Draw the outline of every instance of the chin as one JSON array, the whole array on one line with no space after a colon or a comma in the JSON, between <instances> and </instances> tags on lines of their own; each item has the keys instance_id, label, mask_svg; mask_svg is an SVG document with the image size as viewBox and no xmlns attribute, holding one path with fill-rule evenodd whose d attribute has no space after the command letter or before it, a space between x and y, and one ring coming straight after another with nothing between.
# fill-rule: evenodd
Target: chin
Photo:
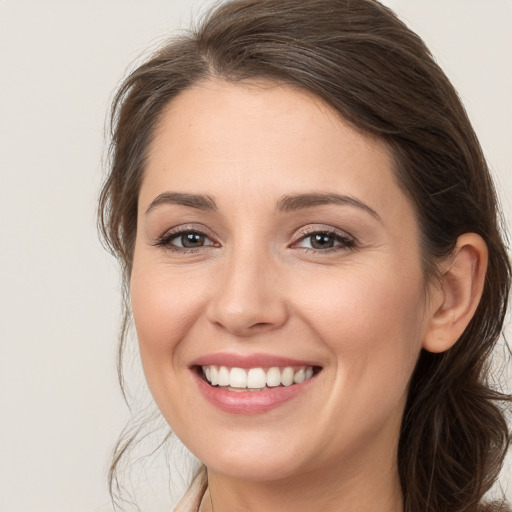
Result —
<instances>
[{"instance_id":1,"label":"chin","mask_svg":"<svg viewBox=\"0 0 512 512\"><path fill-rule=\"evenodd\" d=\"M205 461L206 467L210 470L234 479L249 482L263 482L283 480L302 473L301 468L293 458L286 457L273 457L271 458L255 454L250 458L223 454L214 458L211 465Z\"/></svg>"},{"instance_id":2,"label":"chin","mask_svg":"<svg viewBox=\"0 0 512 512\"><path fill-rule=\"evenodd\" d=\"M241 436L229 436L229 439L216 439L210 437L207 443L199 444L188 439L184 441L195 455L210 471L227 476L233 479L256 482L274 481L286 479L298 474L306 472L311 468L311 455L306 452L304 448L283 439L276 438L272 433L264 434L260 433ZM269 439L268 435L275 438Z\"/></svg>"}]
</instances>

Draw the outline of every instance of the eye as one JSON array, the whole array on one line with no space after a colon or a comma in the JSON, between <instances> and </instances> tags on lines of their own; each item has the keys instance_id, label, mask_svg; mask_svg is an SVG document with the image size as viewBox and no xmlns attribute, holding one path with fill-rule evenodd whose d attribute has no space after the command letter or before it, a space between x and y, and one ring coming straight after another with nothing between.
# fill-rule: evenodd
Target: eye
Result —
<instances>
[{"instance_id":1,"label":"eye","mask_svg":"<svg viewBox=\"0 0 512 512\"><path fill-rule=\"evenodd\" d=\"M169 242L178 247L189 248L195 248L202 247L206 245L212 245L211 241L205 234L197 232L182 232L170 240Z\"/></svg>"},{"instance_id":2,"label":"eye","mask_svg":"<svg viewBox=\"0 0 512 512\"><path fill-rule=\"evenodd\" d=\"M341 250L354 247L355 243L353 239L346 235L333 231L315 231L302 235L298 242L294 243L294 247L298 247L312 250L320 252L326 252L336 250Z\"/></svg>"},{"instance_id":3,"label":"eye","mask_svg":"<svg viewBox=\"0 0 512 512\"><path fill-rule=\"evenodd\" d=\"M209 246L217 245L204 233L196 230L181 230L165 234L159 239L155 245L165 247L177 251L184 251L198 249Z\"/></svg>"}]
</instances>

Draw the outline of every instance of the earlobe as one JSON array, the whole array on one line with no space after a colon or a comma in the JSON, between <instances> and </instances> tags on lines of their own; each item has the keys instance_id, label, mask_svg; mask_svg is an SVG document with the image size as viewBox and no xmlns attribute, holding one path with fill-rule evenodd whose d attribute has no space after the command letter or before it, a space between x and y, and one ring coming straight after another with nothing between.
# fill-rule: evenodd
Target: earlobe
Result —
<instances>
[{"instance_id":1,"label":"earlobe","mask_svg":"<svg viewBox=\"0 0 512 512\"><path fill-rule=\"evenodd\" d=\"M432 308L423 343L423 348L428 351L437 353L446 351L454 345L461 336L474 314L480 301L483 292L488 259L488 252L486 244L479 235L472 233L466 233L458 238L456 247L453 256L447 261L439 284L433 293Z\"/></svg>"}]
</instances>

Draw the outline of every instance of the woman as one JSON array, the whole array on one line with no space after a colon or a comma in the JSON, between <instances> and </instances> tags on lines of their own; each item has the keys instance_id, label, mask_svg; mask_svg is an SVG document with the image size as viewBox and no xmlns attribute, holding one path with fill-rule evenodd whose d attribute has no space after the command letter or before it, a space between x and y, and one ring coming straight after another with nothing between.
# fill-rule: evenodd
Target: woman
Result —
<instances>
[{"instance_id":1,"label":"woman","mask_svg":"<svg viewBox=\"0 0 512 512\"><path fill-rule=\"evenodd\" d=\"M498 475L510 439L502 405L510 399L487 386L488 360L502 329L510 282L510 266L500 233L495 193L480 147L456 93L419 38L384 7L374 0L240 0L219 5L193 34L171 41L127 78L114 101L112 165L100 198L100 225L107 242L122 264L146 379L163 418L203 465L177 511L204 511L481 511L500 510L504 505L481 502ZM116 464L129 446L119 446Z\"/></svg>"}]
</instances>

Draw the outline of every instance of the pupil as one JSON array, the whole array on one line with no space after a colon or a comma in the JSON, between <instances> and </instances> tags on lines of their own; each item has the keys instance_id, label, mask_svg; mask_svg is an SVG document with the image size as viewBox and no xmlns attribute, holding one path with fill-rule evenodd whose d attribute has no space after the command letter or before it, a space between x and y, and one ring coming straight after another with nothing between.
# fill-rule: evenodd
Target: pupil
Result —
<instances>
[{"instance_id":1,"label":"pupil","mask_svg":"<svg viewBox=\"0 0 512 512\"><path fill-rule=\"evenodd\" d=\"M332 236L328 234L317 234L312 237L312 247L316 249L329 248L333 247L334 245L334 240Z\"/></svg>"},{"instance_id":2,"label":"pupil","mask_svg":"<svg viewBox=\"0 0 512 512\"><path fill-rule=\"evenodd\" d=\"M204 245L204 235L197 233L189 233L182 236L181 240L183 247L187 248L191 248L200 247Z\"/></svg>"}]
</instances>

